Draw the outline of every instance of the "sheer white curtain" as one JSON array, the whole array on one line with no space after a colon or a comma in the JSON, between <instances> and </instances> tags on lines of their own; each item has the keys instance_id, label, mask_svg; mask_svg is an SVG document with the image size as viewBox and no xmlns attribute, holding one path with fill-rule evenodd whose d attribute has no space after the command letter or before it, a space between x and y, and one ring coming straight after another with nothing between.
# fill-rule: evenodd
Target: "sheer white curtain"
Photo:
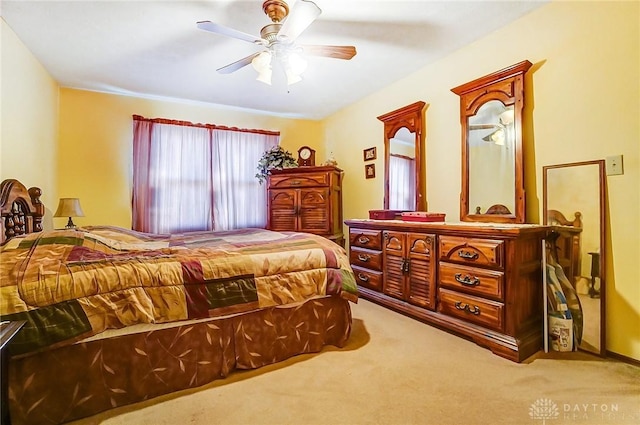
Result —
<instances>
[{"instance_id":1,"label":"sheer white curtain","mask_svg":"<svg viewBox=\"0 0 640 425\"><path fill-rule=\"evenodd\" d=\"M134 203L134 229L152 233L168 233L195 230L213 230L212 198L213 188L212 184L211 133L207 128L179 126L161 123L138 122L140 126L148 127L148 139L137 143L137 150L134 136L134 155L144 150L148 157L148 166L145 171L134 162L134 173L137 177L138 187L134 186L134 201L136 195L144 193L145 203ZM136 222L135 218L140 208L146 220ZM149 145L142 148L144 142Z\"/></svg>"},{"instance_id":2,"label":"sheer white curtain","mask_svg":"<svg viewBox=\"0 0 640 425\"><path fill-rule=\"evenodd\" d=\"M404 210L415 210L415 179L414 175L415 165L415 161L411 158L390 154L389 159L389 209Z\"/></svg>"},{"instance_id":3,"label":"sheer white curtain","mask_svg":"<svg viewBox=\"0 0 640 425\"><path fill-rule=\"evenodd\" d=\"M258 162L264 152L279 144L279 136L223 130L213 130L213 166L215 230L226 230L247 227L266 227L266 215L267 195L265 185L260 185L255 176Z\"/></svg>"},{"instance_id":4,"label":"sheer white curtain","mask_svg":"<svg viewBox=\"0 0 640 425\"><path fill-rule=\"evenodd\" d=\"M260 185L255 177L258 160L265 151L278 144L280 135L275 133L222 128L210 125L203 125L160 119L151 120L134 115L133 166L133 229L150 233L171 233L200 230L224 230L247 227L265 227L267 214L266 187Z\"/></svg>"}]
</instances>

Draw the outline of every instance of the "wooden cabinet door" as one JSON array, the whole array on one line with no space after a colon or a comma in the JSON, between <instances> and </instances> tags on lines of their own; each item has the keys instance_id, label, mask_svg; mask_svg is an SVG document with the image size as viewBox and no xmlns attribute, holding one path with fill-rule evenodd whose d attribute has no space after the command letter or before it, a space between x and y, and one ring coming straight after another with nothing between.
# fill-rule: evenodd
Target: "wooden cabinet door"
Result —
<instances>
[{"instance_id":1,"label":"wooden cabinet door","mask_svg":"<svg viewBox=\"0 0 640 425\"><path fill-rule=\"evenodd\" d=\"M406 237L405 232L383 231L383 257L385 266L384 273L383 293L396 298L405 300L405 276L404 272L405 262L405 253Z\"/></svg>"},{"instance_id":2,"label":"wooden cabinet door","mask_svg":"<svg viewBox=\"0 0 640 425\"><path fill-rule=\"evenodd\" d=\"M298 202L299 226L297 230L302 232L317 233L326 233L330 232L329 209L330 211L329 188L302 188L298 190Z\"/></svg>"},{"instance_id":3,"label":"wooden cabinet door","mask_svg":"<svg viewBox=\"0 0 640 425\"><path fill-rule=\"evenodd\" d=\"M386 294L424 308L435 309L435 269L434 265L435 257L434 247L435 243L435 236L430 234L384 231L384 245L383 253L385 266L383 292Z\"/></svg>"},{"instance_id":4,"label":"wooden cabinet door","mask_svg":"<svg viewBox=\"0 0 640 425\"><path fill-rule=\"evenodd\" d=\"M279 189L270 191L269 207L269 229L276 231L296 231L298 226L297 205L297 194L295 189Z\"/></svg>"},{"instance_id":5,"label":"wooden cabinet door","mask_svg":"<svg viewBox=\"0 0 640 425\"><path fill-rule=\"evenodd\" d=\"M435 239L435 235L416 233L407 233L406 255L408 260L408 267L407 301L413 304L433 310L435 309Z\"/></svg>"}]
</instances>

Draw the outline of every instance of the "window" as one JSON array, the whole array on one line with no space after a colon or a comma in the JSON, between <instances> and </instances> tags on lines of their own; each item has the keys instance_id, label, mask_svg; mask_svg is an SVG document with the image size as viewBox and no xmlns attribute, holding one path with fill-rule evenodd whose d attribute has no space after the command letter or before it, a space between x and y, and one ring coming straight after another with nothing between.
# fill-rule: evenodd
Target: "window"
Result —
<instances>
[{"instance_id":1,"label":"window","mask_svg":"<svg viewBox=\"0 0 640 425\"><path fill-rule=\"evenodd\" d=\"M134 115L133 190L133 229L151 233L172 233L199 230L225 230L247 227L264 227L266 223L266 190L254 177L258 161L265 151L279 143L279 133L251 130L244 130L158 119L151 120Z\"/></svg>"},{"instance_id":2,"label":"window","mask_svg":"<svg viewBox=\"0 0 640 425\"><path fill-rule=\"evenodd\" d=\"M413 210L415 202L415 160L402 155L389 154L389 168L390 172L389 181L394 181L394 190L390 191L389 204L389 209L404 210Z\"/></svg>"}]
</instances>

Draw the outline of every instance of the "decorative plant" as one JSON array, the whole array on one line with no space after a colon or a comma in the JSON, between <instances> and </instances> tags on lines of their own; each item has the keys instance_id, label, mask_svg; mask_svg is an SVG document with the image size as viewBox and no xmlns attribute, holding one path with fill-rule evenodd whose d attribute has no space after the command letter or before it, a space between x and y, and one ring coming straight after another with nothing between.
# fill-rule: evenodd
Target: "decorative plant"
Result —
<instances>
[{"instance_id":1,"label":"decorative plant","mask_svg":"<svg viewBox=\"0 0 640 425\"><path fill-rule=\"evenodd\" d=\"M280 146L278 145L265 152L258 163L258 172L255 176L261 185L265 181L270 173L270 170L274 169L293 168L298 166L297 161L290 152L286 151Z\"/></svg>"}]
</instances>

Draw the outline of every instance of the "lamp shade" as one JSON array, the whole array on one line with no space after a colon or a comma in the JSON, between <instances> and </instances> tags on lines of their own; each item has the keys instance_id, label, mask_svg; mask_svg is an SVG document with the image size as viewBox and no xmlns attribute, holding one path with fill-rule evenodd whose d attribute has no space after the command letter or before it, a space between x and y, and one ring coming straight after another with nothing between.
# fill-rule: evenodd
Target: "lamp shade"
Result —
<instances>
[{"instance_id":1,"label":"lamp shade","mask_svg":"<svg viewBox=\"0 0 640 425\"><path fill-rule=\"evenodd\" d=\"M80 205L80 202L78 198L60 198L58 207L53 217L84 217L84 213Z\"/></svg>"},{"instance_id":2,"label":"lamp shade","mask_svg":"<svg viewBox=\"0 0 640 425\"><path fill-rule=\"evenodd\" d=\"M259 74L257 80L269 85L271 85L272 69L271 63L272 59L272 54L268 51L263 51L253 58L252 65Z\"/></svg>"}]
</instances>

